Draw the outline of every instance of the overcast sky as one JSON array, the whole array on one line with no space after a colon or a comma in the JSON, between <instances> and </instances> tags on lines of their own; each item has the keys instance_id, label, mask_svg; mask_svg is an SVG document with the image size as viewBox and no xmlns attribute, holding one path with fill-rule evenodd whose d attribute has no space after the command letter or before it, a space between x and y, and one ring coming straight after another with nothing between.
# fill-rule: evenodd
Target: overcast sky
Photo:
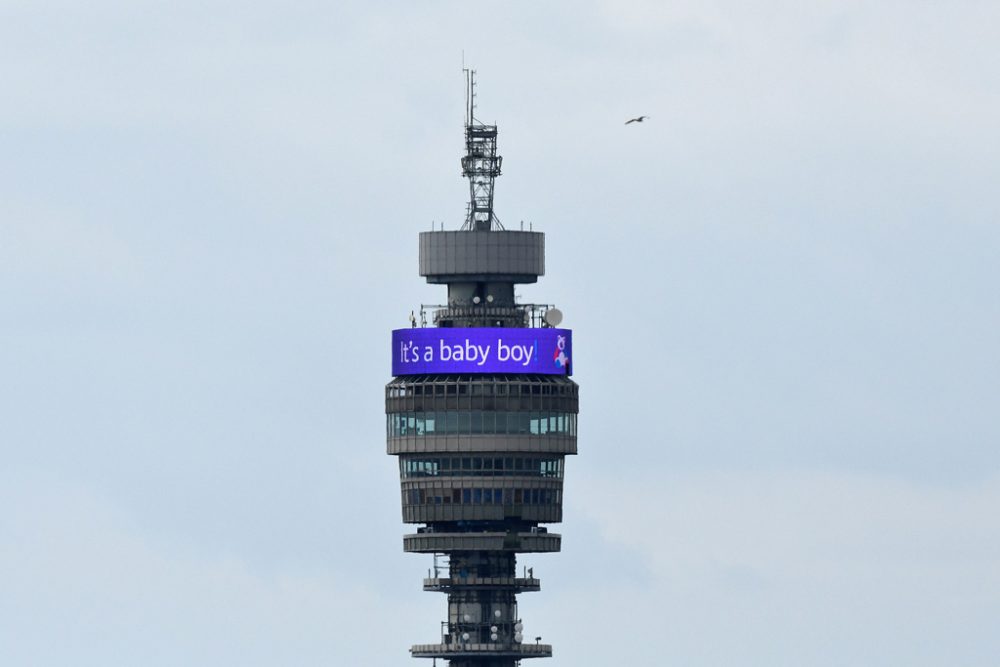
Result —
<instances>
[{"instance_id":1,"label":"overcast sky","mask_svg":"<svg viewBox=\"0 0 1000 667\"><path fill-rule=\"evenodd\" d=\"M460 173L465 59L479 71L479 116L499 124L504 173L496 185L497 213L508 228L528 225L547 234L547 276L520 291L523 300L558 304L575 334L575 378L581 384L580 455L567 464L562 553L519 559L543 579L543 592L520 598L526 633L556 647L548 666L665 665L995 666L1000 655L1000 280L1000 6L995 2L693 2L315 2L0 0L0 664L14 666L406 666L410 644L436 642L447 601L420 589L431 558L403 553L396 461L385 455L383 386L390 378L389 334L417 307L446 297L417 276L417 234L434 223L460 227L468 192Z\"/></svg>"}]
</instances>

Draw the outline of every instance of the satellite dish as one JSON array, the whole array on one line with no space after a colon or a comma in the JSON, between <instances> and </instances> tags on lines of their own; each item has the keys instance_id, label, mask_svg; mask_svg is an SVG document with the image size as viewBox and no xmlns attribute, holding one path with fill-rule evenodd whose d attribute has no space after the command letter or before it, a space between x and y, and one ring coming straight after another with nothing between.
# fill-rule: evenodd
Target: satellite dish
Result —
<instances>
[{"instance_id":1,"label":"satellite dish","mask_svg":"<svg viewBox=\"0 0 1000 667\"><path fill-rule=\"evenodd\" d=\"M546 323L553 327L557 327L562 322L563 316L562 312L556 308L552 308L547 310L544 316Z\"/></svg>"}]
</instances>

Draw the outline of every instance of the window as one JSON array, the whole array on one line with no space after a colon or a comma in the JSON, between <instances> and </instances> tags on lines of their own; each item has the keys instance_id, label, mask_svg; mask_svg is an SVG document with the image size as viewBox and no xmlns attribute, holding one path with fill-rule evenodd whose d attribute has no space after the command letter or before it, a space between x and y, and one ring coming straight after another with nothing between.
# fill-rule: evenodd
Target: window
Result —
<instances>
[{"instance_id":1,"label":"window","mask_svg":"<svg viewBox=\"0 0 1000 667\"><path fill-rule=\"evenodd\" d=\"M387 416L387 429L389 437L418 436L437 434L528 434L536 436L559 435L575 435L575 415L570 413L483 411L457 410L440 412L424 411L391 414Z\"/></svg>"},{"instance_id":2,"label":"window","mask_svg":"<svg viewBox=\"0 0 1000 667\"><path fill-rule=\"evenodd\" d=\"M402 457L399 462L401 479L449 476L492 477L504 477L513 476L561 479L563 475L563 461L561 457L543 456L497 457L470 456L434 456L430 457Z\"/></svg>"}]
</instances>

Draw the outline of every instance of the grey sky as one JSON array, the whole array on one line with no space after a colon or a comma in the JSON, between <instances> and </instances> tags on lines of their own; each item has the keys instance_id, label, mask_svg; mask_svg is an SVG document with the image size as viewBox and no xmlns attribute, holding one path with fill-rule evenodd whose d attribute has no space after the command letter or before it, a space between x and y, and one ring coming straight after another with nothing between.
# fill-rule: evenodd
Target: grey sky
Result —
<instances>
[{"instance_id":1,"label":"grey sky","mask_svg":"<svg viewBox=\"0 0 1000 667\"><path fill-rule=\"evenodd\" d=\"M450 3L76 2L0 2L0 543L0 665L402 665L410 644L435 640L446 603L418 586L430 560L402 553L396 462L385 455L382 387L389 378L389 329L405 325L411 308L444 298L416 275L416 234L436 221L460 226L467 192L461 177L462 51L480 73L480 116L498 122L505 170L497 185L497 213L506 225L530 224L547 234L547 277L520 290L524 299L558 303L574 333L576 378L582 387L579 456L568 463L563 553L521 560L543 578L543 594L522 599L527 634L554 644L552 665L996 665L1000 611L1000 344L1000 194L1000 7L991 2L651 2Z\"/></svg>"}]
</instances>

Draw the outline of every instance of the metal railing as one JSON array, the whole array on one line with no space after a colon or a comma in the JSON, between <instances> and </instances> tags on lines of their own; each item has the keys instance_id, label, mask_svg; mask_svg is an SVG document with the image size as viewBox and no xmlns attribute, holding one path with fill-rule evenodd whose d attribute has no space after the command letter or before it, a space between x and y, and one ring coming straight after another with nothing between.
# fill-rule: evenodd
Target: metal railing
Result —
<instances>
[{"instance_id":1,"label":"metal railing","mask_svg":"<svg viewBox=\"0 0 1000 667\"><path fill-rule=\"evenodd\" d=\"M552 646L547 644L523 644L503 642L489 643L467 643L463 642L450 644L420 644L411 646L410 651L413 657L456 657L468 655L485 654L512 656L521 658L542 657L552 657Z\"/></svg>"},{"instance_id":2,"label":"metal railing","mask_svg":"<svg viewBox=\"0 0 1000 667\"><path fill-rule=\"evenodd\" d=\"M469 576L460 578L424 578L423 585L426 590L435 590L451 588L456 586L469 587L513 587L526 590L540 590L540 580L536 578L504 577L487 577Z\"/></svg>"},{"instance_id":3,"label":"metal railing","mask_svg":"<svg viewBox=\"0 0 1000 667\"><path fill-rule=\"evenodd\" d=\"M555 308L554 304L518 304L514 306L493 306L489 304L480 304L469 306L452 306L444 304L421 304L419 311L419 320L411 313L411 326L424 328L430 325L435 325L442 319L469 319L487 321L494 319L504 319L512 317L520 317L527 328L546 328L550 326L545 320L545 315L548 310Z\"/></svg>"}]
</instances>

